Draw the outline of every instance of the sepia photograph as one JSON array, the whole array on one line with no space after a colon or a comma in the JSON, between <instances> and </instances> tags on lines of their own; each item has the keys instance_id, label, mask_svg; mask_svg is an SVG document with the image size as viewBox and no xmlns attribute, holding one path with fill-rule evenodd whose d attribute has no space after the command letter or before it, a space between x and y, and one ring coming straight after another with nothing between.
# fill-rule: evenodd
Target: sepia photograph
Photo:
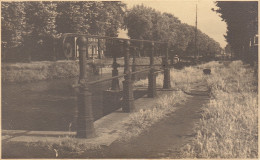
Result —
<instances>
[{"instance_id":1,"label":"sepia photograph","mask_svg":"<svg viewBox=\"0 0 260 160\"><path fill-rule=\"evenodd\" d=\"M171 0L75 1L9 1L1 0L1 7L1 159L196 159L258 159L258 119L258 1Z\"/></svg>"}]
</instances>

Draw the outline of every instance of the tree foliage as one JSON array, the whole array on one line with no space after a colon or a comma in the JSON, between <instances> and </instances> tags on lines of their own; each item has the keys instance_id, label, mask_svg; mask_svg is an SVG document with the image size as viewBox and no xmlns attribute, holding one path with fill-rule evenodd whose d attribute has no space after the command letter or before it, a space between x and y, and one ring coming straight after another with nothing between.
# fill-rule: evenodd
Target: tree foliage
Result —
<instances>
[{"instance_id":1,"label":"tree foliage","mask_svg":"<svg viewBox=\"0 0 260 160\"><path fill-rule=\"evenodd\" d=\"M65 1L60 1L62 2L57 2L57 10L58 14L56 19L57 21L57 31L60 33L88 33L88 28L90 27L88 23L89 18L88 18L90 10L88 5L81 2Z\"/></svg>"},{"instance_id":2,"label":"tree foliage","mask_svg":"<svg viewBox=\"0 0 260 160\"><path fill-rule=\"evenodd\" d=\"M63 1L65 2L57 2L57 9L58 13L57 20L57 29L59 33L77 33L86 34L86 33L98 35L112 35L116 36L118 33L118 29L122 27L123 21L125 4L121 2L117 1L113 2L109 1L105 1L101 2L95 1L74 2L68 1L69 2Z\"/></svg>"},{"instance_id":3,"label":"tree foliage","mask_svg":"<svg viewBox=\"0 0 260 160\"><path fill-rule=\"evenodd\" d=\"M171 57L175 54L184 55L193 55L195 51L195 27L183 23L182 24L180 20L173 15L169 13L161 13L149 7L146 7L142 5L138 5L130 9L125 19L125 24L128 30L128 34L131 38L138 39L153 40L160 41L164 41L169 43ZM200 31L198 31L198 45L199 51L201 55L213 55L219 53L221 48L218 42L217 42Z\"/></svg>"},{"instance_id":4,"label":"tree foliage","mask_svg":"<svg viewBox=\"0 0 260 160\"><path fill-rule=\"evenodd\" d=\"M2 34L2 44L5 44L5 49L25 46L24 48L30 49L36 54L32 49L38 49L37 54L46 54L41 51L53 48L53 39L59 38L62 33L75 33L114 36L118 36L118 29L123 27L123 23L126 5L124 3L117 1L40 1L38 2L28 1L22 2L2 2L2 12L1 16L2 24L1 28Z\"/></svg>"},{"instance_id":5,"label":"tree foliage","mask_svg":"<svg viewBox=\"0 0 260 160\"><path fill-rule=\"evenodd\" d=\"M53 48L53 39L58 38L63 33L73 33L90 34L110 36L117 36L119 28L127 27L128 31L128 34L131 38L152 40L169 42L171 54L188 55L194 55L194 35L195 27L181 23L180 19L169 13L162 13L152 8L141 5L134 6L131 10L127 11L125 4L119 1L42 1L38 2L28 1L23 2L2 2L2 14L1 18L2 22L2 42L6 44L7 48L15 48L25 46L24 48L31 49L36 48L40 52L32 51L35 54L46 54L41 51ZM211 54L212 55L219 51L220 47L218 43L200 31L198 31L198 43L201 54L207 55Z\"/></svg>"},{"instance_id":6,"label":"tree foliage","mask_svg":"<svg viewBox=\"0 0 260 160\"><path fill-rule=\"evenodd\" d=\"M3 2L1 6L2 6L1 11L1 23L2 25L1 30L2 40L2 44L5 44L5 47L8 48L13 48L18 46L22 44L23 40L22 35L23 37L23 32L25 28L25 6L23 3L15 2Z\"/></svg>"},{"instance_id":7,"label":"tree foliage","mask_svg":"<svg viewBox=\"0 0 260 160\"><path fill-rule=\"evenodd\" d=\"M249 44L250 40L254 35L258 34L258 2L256 1L241 2L235 1L227 1L223 2L219 1L215 3L217 7L220 7L215 12L220 13L220 17L227 23L227 29L228 29L227 33L225 37L231 48L237 58L247 59L248 58L247 54L249 53Z\"/></svg>"}]
</instances>

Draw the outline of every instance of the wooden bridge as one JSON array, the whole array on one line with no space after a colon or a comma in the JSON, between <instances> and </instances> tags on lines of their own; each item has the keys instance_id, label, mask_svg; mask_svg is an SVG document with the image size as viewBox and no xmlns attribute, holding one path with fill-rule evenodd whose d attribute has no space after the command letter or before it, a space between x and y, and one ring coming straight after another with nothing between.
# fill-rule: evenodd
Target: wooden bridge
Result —
<instances>
[{"instance_id":1,"label":"wooden bridge","mask_svg":"<svg viewBox=\"0 0 260 160\"><path fill-rule=\"evenodd\" d=\"M94 136L95 130L93 125L94 121L92 113L92 95L89 86L95 84L103 82L112 80L111 86L111 90L107 91L112 95L116 95L120 92L119 83L119 78L124 77L123 86L123 102L121 107L123 112L133 112L135 109L133 94L133 81L135 81L135 75L138 73L143 73L148 74L148 81L147 96L150 98L154 98L156 95L156 77L157 73L162 72L164 73L163 89L171 89L170 76L170 70L168 62L168 42L151 41L147 40L127 39L101 36L89 35L71 34L67 34L65 38L70 37L77 37L76 43L78 44L80 73L79 78L79 82L77 87L79 91L78 94L78 103L77 126L77 132L76 137L81 138L90 138ZM88 46L91 45L90 39L104 40L106 43L106 45L110 44L111 54L113 58L112 71L112 77L110 78L101 79L96 81L86 81L86 57L88 50ZM144 51L144 46L146 46L146 49L149 53L150 64L145 66L149 67L147 68L136 71L137 66L135 63L136 57L136 53ZM157 49L156 51L159 52L162 57L162 63L161 65L163 69L159 70L155 69L154 59L155 55L155 48ZM120 75L118 73L118 68L119 66L117 62L117 57L124 57L124 74ZM130 55L133 58L132 65L130 65Z\"/></svg>"}]
</instances>

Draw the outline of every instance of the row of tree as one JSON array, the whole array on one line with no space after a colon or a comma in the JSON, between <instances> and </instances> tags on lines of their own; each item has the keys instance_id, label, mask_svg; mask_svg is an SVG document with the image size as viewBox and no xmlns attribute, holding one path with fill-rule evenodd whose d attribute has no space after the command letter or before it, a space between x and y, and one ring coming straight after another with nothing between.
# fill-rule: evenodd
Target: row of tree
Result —
<instances>
[{"instance_id":1,"label":"row of tree","mask_svg":"<svg viewBox=\"0 0 260 160\"><path fill-rule=\"evenodd\" d=\"M4 48L11 53L16 52L15 49L19 51L20 55L30 54L39 56L44 55L48 57L53 47L53 40L60 38L63 33L82 33L106 36L117 36L120 28L127 28L129 37L136 39L140 39L160 41L165 41L169 42L170 52L171 55L194 55L195 51L195 27L183 23L173 15L168 13L161 13L151 8L140 5L135 6L128 11L124 3L117 1L82 1L74 2L70 1L38 2L28 2L2 2L2 15L1 19L2 23L1 29L2 37L2 48ZM200 55L208 56L212 56L220 52L221 49L219 43L200 31L198 31L198 47Z\"/></svg>"},{"instance_id":2,"label":"row of tree","mask_svg":"<svg viewBox=\"0 0 260 160\"><path fill-rule=\"evenodd\" d=\"M50 56L48 53L53 49L53 41L61 37L62 33L84 33L111 36L117 36L119 28L122 28L126 8L125 4L118 1L84 1L86 2L81 1L75 2L71 1L67 2L60 1L52 2L28 2L2 2L1 14L2 12L1 20L2 24L1 28L2 40L2 48L5 49L5 53L9 51L8 55L15 52L23 53L21 55L33 53L32 56L42 59L41 55ZM14 57L20 56L19 54L15 54Z\"/></svg>"},{"instance_id":3,"label":"row of tree","mask_svg":"<svg viewBox=\"0 0 260 160\"><path fill-rule=\"evenodd\" d=\"M249 62L257 61L258 59L257 57L258 53L256 49L255 51L253 47L254 47L254 43L258 43L256 40L258 33L258 2L256 1L241 2L237 1L220 1L216 2L216 7L220 7L215 12L220 13L221 18L227 23L227 33L225 36L226 40L228 43L230 48L234 54L234 57ZM253 48L254 52L251 52ZM257 45L256 48L257 49Z\"/></svg>"},{"instance_id":4,"label":"row of tree","mask_svg":"<svg viewBox=\"0 0 260 160\"><path fill-rule=\"evenodd\" d=\"M169 13L163 13L159 12L152 8L141 5L137 5L130 10L126 16L125 20L125 24L128 30L128 34L130 38L139 39L145 39L161 41L165 41L169 42L170 51L172 51L171 55L177 54L180 56L185 55L185 56L189 55L191 56L196 53L195 42L195 27L186 24L181 22L178 18L173 15ZM221 49L220 44L211 38L207 35L198 30L197 45L199 52L199 56L213 56L220 53Z\"/></svg>"}]
</instances>

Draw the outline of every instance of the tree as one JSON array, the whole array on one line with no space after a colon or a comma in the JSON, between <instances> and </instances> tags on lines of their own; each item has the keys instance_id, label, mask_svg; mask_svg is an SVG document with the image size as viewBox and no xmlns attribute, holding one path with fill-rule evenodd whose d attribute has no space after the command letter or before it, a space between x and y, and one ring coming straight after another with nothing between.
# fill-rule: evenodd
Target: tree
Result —
<instances>
[{"instance_id":1,"label":"tree","mask_svg":"<svg viewBox=\"0 0 260 160\"><path fill-rule=\"evenodd\" d=\"M57 2L57 10L58 14L57 19L57 31L60 33L79 33L84 34L89 33L88 30L90 27L90 23L89 25L90 20L90 16L91 12L90 5L96 2L84 2L60 1L62 2Z\"/></svg>"},{"instance_id":2,"label":"tree","mask_svg":"<svg viewBox=\"0 0 260 160\"><path fill-rule=\"evenodd\" d=\"M152 18L152 12L154 12L156 11L152 9L144 6L145 5L136 5L138 6L134 6L128 13L125 19L125 24L128 30L128 36L132 38L133 39L141 39L152 40L152 25L153 27Z\"/></svg>"},{"instance_id":3,"label":"tree","mask_svg":"<svg viewBox=\"0 0 260 160\"><path fill-rule=\"evenodd\" d=\"M2 44L5 44L5 47L11 49L9 48L14 48L19 46L22 44L23 40L23 34L25 27L26 23L25 22L25 7L24 3L18 2L2 2L1 9L1 30L2 40Z\"/></svg>"},{"instance_id":4,"label":"tree","mask_svg":"<svg viewBox=\"0 0 260 160\"><path fill-rule=\"evenodd\" d=\"M102 2L94 1L82 1L80 2L57 2L57 9L58 13L57 20L57 29L59 33L79 33L83 34L102 35L110 34L114 35L114 36L118 34L118 28L121 28L123 23L124 11L125 5L124 3L115 1L111 2L106 1Z\"/></svg>"},{"instance_id":5,"label":"tree","mask_svg":"<svg viewBox=\"0 0 260 160\"><path fill-rule=\"evenodd\" d=\"M227 33L225 37L227 41L230 45L232 50L234 51L236 58L242 59L247 61L251 59L249 55L248 57L249 50L249 46L250 38L254 37L254 35L258 34L258 2L256 1L240 2L232 1L234 2L230 2L226 1L228 2L216 2L216 6L219 7L217 10L213 10L221 14L220 16L227 24L227 29L228 29Z\"/></svg>"},{"instance_id":6,"label":"tree","mask_svg":"<svg viewBox=\"0 0 260 160\"><path fill-rule=\"evenodd\" d=\"M56 10L57 6L55 3L51 2L26 2L26 9L25 7L26 14L27 30L29 35L31 36L38 37L38 39L40 39L44 37L53 37L57 36L56 23L57 12Z\"/></svg>"},{"instance_id":7,"label":"tree","mask_svg":"<svg viewBox=\"0 0 260 160\"><path fill-rule=\"evenodd\" d=\"M28 53L29 59L32 56L38 60L43 59L49 59L50 55L52 57L52 53L54 43L54 39L58 36L56 28L57 7L56 3L50 2L43 2L39 1L41 2L24 2L25 6L26 20L26 25L24 37L24 44L25 48L24 52Z\"/></svg>"},{"instance_id":8,"label":"tree","mask_svg":"<svg viewBox=\"0 0 260 160\"><path fill-rule=\"evenodd\" d=\"M108 24L105 29L105 34L106 36L110 36L114 37L118 36L118 31L119 29L124 27L124 20L126 8L126 4L119 1L105 1L103 2L105 10L105 11L101 13L105 13L107 15L103 18L106 19L106 23L104 24Z\"/></svg>"},{"instance_id":9,"label":"tree","mask_svg":"<svg viewBox=\"0 0 260 160\"><path fill-rule=\"evenodd\" d=\"M127 27L129 37L136 39L140 39L160 41L168 42L170 51L169 54L171 58L176 54L180 56L185 55L194 55L195 49L195 27L183 23L182 24L180 20L173 15L169 13L161 13L149 7L146 7L142 5L137 5L132 8L128 13L125 19L125 23ZM198 31L198 46L200 50L201 55L206 55L210 49L215 50L220 50L220 45L199 30ZM211 52L213 54L219 51Z\"/></svg>"}]
</instances>

